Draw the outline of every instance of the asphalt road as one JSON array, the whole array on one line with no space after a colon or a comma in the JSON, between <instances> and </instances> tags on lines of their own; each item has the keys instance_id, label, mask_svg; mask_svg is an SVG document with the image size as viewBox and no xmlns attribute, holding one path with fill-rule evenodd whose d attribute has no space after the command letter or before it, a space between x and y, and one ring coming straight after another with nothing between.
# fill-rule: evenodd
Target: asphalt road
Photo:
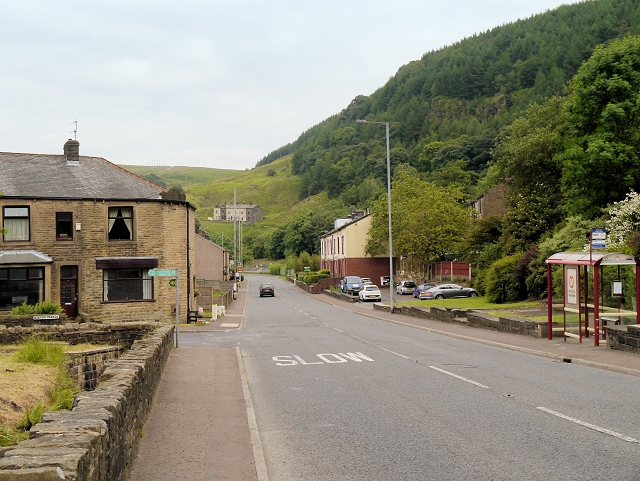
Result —
<instances>
[{"instance_id":1,"label":"asphalt road","mask_svg":"<svg viewBox=\"0 0 640 481\"><path fill-rule=\"evenodd\" d=\"M243 329L220 332L192 334L181 337L181 347L240 347L270 480L507 480L604 479L631 480L640 478L639 378L557 361L452 338L367 317L309 295L274 277L276 298L259 298L257 290L260 280L247 276L249 296Z\"/></svg>"}]
</instances>

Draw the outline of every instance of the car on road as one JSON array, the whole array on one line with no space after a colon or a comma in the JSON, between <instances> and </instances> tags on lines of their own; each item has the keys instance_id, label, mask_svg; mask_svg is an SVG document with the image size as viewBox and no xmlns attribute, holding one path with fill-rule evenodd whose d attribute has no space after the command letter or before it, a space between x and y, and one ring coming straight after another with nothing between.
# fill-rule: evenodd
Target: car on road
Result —
<instances>
[{"instance_id":1,"label":"car on road","mask_svg":"<svg viewBox=\"0 0 640 481\"><path fill-rule=\"evenodd\" d=\"M367 284L369 285L365 285L358 295L359 297L359 301L363 302L370 301L374 301L381 302L381 293L379 289L376 285L372 284Z\"/></svg>"},{"instance_id":2,"label":"car on road","mask_svg":"<svg viewBox=\"0 0 640 481\"><path fill-rule=\"evenodd\" d=\"M373 283L370 278L363 277L362 280L363 285L373 284Z\"/></svg>"},{"instance_id":3,"label":"car on road","mask_svg":"<svg viewBox=\"0 0 640 481\"><path fill-rule=\"evenodd\" d=\"M348 294L353 295L357 295L363 287L362 279L358 276L345 276L341 282L341 288L342 292Z\"/></svg>"},{"instance_id":4,"label":"car on road","mask_svg":"<svg viewBox=\"0 0 640 481\"><path fill-rule=\"evenodd\" d=\"M396 289L396 293L401 295L408 294L412 294L414 289L415 289L416 285L414 281L410 281L406 280L401 282L397 285Z\"/></svg>"},{"instance_id":5,"label":"car on road","mask_svg":"<svg viewBox=\"0 0 640 481\"><path fill-rule=\"evenodd\" d=\"M259 289L260 297L266 296L270 296L275 297L275 290L274 286L270 283L262 283Z\"/></svg>"},{"instance_id":6,"label":"car on road","mask_svg":"<svg viewBox=\"0 0 640 481\"><path fill-rule=\"evenodd\" d=\"M424 284L420 284L414 288L413 292L413 296L414 298L418 298L420 293L423 291L435 286L435 284L433 283L422 283Z\"/></svg>"},{"instance_id":7,"label":"car on road","mask_svg":"<svg viewBox=\"0 0 640 481\"><path fill-rule=\"evenodd\" d=\"M457 284L442 284L430 288L423 292L419 299L438 299L472 297L477 297L478 293L475 289L468 287L464 287Z\"/></svg>"}]
</instances>

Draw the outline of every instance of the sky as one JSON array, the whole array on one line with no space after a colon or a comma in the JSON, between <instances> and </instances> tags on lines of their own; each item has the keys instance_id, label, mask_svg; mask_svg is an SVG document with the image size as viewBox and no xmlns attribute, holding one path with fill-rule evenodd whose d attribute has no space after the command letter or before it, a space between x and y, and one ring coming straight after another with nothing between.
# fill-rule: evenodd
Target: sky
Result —
<instances>
[{"instance_id":1,"label":"sky","mask_svg":"<svg viewBox=\"0 0 640 481\"><path fill-rule=\"evenodd\" d=\"M574 1L548 0L295 0L234 0L128 1L0 0L0 152L61 154L65 140L77 136L81 155L99 156L117 164L197 166L241 170L254 167L262 157L296 139L303 132L346 107L357 95L370 95L392 77L400 67L432 51L494 27L549 10Z\"/></svg>"}]
</instances>

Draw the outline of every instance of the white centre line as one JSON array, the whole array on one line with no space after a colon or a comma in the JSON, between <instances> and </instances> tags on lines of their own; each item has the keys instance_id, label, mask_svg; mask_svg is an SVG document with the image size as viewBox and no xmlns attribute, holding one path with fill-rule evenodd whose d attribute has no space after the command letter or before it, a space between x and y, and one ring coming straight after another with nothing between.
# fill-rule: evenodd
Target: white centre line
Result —
<instances>
[{"instance_id":1,"label":"white centre line","mask_svg":"<svg viewBox=\"0 0 640 481\"><path fill-rule=\"evenodd\" d=\"M489 387L474 381L468 379L450 372L444 370L434 366L428 366L431 368L438 371L448 375L464 381L475 385L480 387L489 389Z\"/></svg>"},{"instance_id":2,"label":"white centre line","mask_svg":"<svg viewBox=\"0 0 640 481\"><path fill-rule=\"evenodd\" d=\"M562 414L551 410L544 407L536 407L538 409L553 415L577 424L594 430L617 438L628 442L640 444L640 441L635 439L607 429L588 423L579 420Z\"/></svg>"},{"instance_id":3,"label":"white centre line","mask_svg":"<svg viewBox=\"0 0 640 481\"><path fill-rule=\"evenodd\" d=\"M380 346L377 346L381 349L388 352L400 357L407 359L410 359L410 357L403 355L393 351Z\"/></svg>"}]
</instances>

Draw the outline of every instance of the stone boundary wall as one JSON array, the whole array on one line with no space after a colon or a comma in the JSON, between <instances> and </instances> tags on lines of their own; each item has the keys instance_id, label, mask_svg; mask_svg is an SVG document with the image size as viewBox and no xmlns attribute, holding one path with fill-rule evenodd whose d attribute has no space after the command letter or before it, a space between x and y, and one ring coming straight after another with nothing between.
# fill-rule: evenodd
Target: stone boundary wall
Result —
<instances>
[{"instance_id":1,"label":"stone boundary wall","mask_svg":"<svg viewBox=\"0 0 640 481\"><path fill-rule=\"evenodd\" d=\"M78 388L84 391L94 390L97 384L97 380L106 368L108 363L116 359L121 355L123 348L119 346L110 346L102 348L97 348L85 351L68 353L67 369Z\"/></svg>"},{"instance_id":2,"label":"stone boundary wall","mask_svg":"<svg viewBox=\"0 0 640 481\"><path fill-rule=\"evenodd\" d=\"M55 314L56 315L46 314L30 314L18 315L6 314L0 315L0 325L3 325L7 327L15 327L19 326L24 327L28 327L41 324L52 325L64 324L68 322L68 318L65 313Z\"/></svg>"},{"instance_id":3,"label":"stone boundary wall","mask_svg":"<svg viewBox=\"0 0 640 481\"><path fill-rule=\"evenodd\" d=\"M10 327L0 324L0 344L11 344L24 341L35 335L46 337L50 340L61 340L71 344L88 343L131 346L136 340L140 339L162 323L138 321L140 322L123 322L103 324L99 323L68 323L60 325L46 325L36 324L26 327L20 326Z\"/></svg>"},{"instance_id":4,"label":"stone boundary wall","mask_svg":"<svg viewBox=\"0 0 640 481\"><path fill-rule=\"evenodd\" d=\"M78 393L72 411L45 413L41 422L30 429L30 439L13 446L0 449L0 481L29 481L62 479L76 481L124 481L128 476L133 458L136 454L141 430L151 407L154 394L173 345L174 325L163 325L152 332L143 339L135 341L130 350L111 363L100 377L95 391Z\"/></svg>"},{"instance_id":5,"label":"stone boundary wall","mask_svg":"<svg viewBox=\"0 0 640 481\"><path fill-rule=\"evenodd\" d=\"M319 282L315 284L307 285L304 281L300 280L291 279L295 286L309 293L314 294L320 294L329 289L330 286L336 287L340 285L341 278L324 278L319 280Z\"/></svg>"},{"instance_id":6,"label":"stone boundary wall","mask_svg":"<svg viewBox=\"0 0 640 481\"><path fill-rule=\"evenodd\" d=\"M358 302L359 299L358 296L354 296L347 294L344 293L340 291L324 290L324 293L330 296L343 300L354 303Z\"/></svg>"},{"instance_id":7,"label":"stone boundary wall","mask_svg":"<svg viewBox=\"0 0 640 481\"><path fill-rule=\"evenodd\" d=\"M640 353L640 325L613 325L605 327L607 348L638 354Z\"/></svg>"},{"instance_id":8,"label":"stone boundary wall","mask_svg":"<svg viewBox=\"0 0 640 481\"><path fill-rule=\"evenodd\" d=\"M439 307L398 306L393 308L398 313L408 315L413 317L438 320L444 322L448 322L465 324L470 327L488 329L515 334L543 338L547 337L547 320L532 320L516 317L497 317L478 311ZM377 303L373 306L375 310L382 310L389 312L390 309L388 305Z\"/></svg>"}]
</instances>

